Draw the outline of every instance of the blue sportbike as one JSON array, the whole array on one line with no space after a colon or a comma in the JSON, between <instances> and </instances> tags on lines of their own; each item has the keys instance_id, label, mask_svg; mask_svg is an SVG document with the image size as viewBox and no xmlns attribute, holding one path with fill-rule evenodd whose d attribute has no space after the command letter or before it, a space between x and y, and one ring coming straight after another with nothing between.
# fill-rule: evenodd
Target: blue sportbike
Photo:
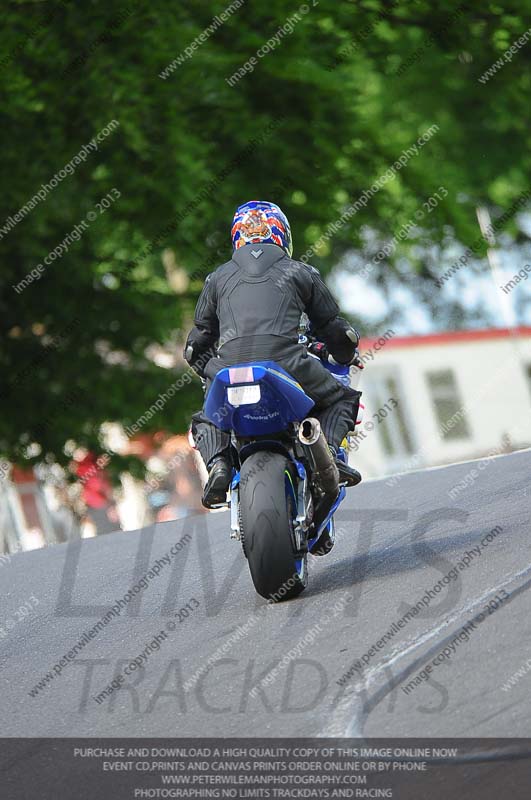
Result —
<instances>
[{"instance_id":1,"label":"blue sportbike","mask_svg":"<svg viewBox=\"0 0 531 800\"><path fill-rule=\"evenodd\" d=\"M221 369L214 378L205 402L205 414L218 428L230 432L235 466L230 491L231 537L241 541L256 591L265 598L277 601L296 597L305 589L308 580L307 555L326 555L333 546L335 537L334 514L346 495L346 483L342 481L317 419L308 416L315 403L288 373L273 361L258 361ZM349 368L322 361L337 379L349 385ZM338 455L343 462L348 463L345 448L341 447Z\"/></svg>"}]
</instances>

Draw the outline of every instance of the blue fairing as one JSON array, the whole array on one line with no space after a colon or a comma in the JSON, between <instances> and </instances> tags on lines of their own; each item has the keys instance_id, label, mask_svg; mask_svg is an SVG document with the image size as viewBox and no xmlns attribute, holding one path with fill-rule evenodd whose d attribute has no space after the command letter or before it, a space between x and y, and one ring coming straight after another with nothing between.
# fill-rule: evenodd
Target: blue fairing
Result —
<instances>
[{"instance_id":1,"label":"blue fairing","mask_svg":"<svg viewBox=\"0 0 531 800\"><path fill-rule=\"evenodd\" d=\"M346 387L350 387L350 370L349 365L333 364L328 361L324 361L326 362L321 362L326 369L341 383Z\"/></svg>"},{"instance_id":2,"label":"blue fairing","mask_svg":"<svg viewBox=\"0 0 531 800\"><path fill-rule=\"evenodd\" d=\"M314 405L314 401L306 395L302 388L289 374L273 361L264 361L224 368L216 374L207 396L204 409L205 414L210 421L223 430L229 431L233 430L238 436L247 437L267 435L285 430L290 423L303 420ZM261 396L257 403L235 406L227 401L227 388L241 386L246 386L259 383Z\"/></svg>"},{"instance_id":3,"label":"blue fairing","mask_svg":"<svg viewBox=\"0 0 531 800\"><path fill-rule=\"evenodd\" d=\"M321 534L327 526L331 523L333 516L346 495L346 489L341 485L338 496L335 501L326 518L321 524L316 534L308 543L308 548L311 549L318 539Z\"/></svg>"}]
</instances>

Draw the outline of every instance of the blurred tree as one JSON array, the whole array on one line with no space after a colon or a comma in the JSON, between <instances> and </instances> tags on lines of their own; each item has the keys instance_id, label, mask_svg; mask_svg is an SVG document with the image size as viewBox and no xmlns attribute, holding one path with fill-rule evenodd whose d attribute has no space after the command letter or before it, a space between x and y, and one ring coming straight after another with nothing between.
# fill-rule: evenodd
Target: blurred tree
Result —
<instances>
[{"instance_id":1,"label":"blurred tree","mask_svg":"<svg viewBox=\"0 0 531 800\"><path fill-rule=\"evenodd\" d=\"M312 0L296 8L280 0L233 0L132 3L42 1L6 3L0 71L3 79L0 239L3 347L0 363L4 377L0 431L0 451L19 460L36 441L45 453L64 462L63 444L71 438L95 448L101 422L114 419L130 426L178 376L152 361L152 345L181 340L206 272L229 256L228 228L234 207L248 198L263 197L280 203L292 221L296 255L313 248L312 262L326 271L354 249L369 261L379 247L367 245L364 229L374 231L377 242L391 240L441 185L448 193L370 277L386 286L398 258L408 255L422 302L437 304L433 280L440 272L437 260L426 256L426 248L458 239L465 247L478 236L474 207L481 202L501 214L528 186L531 158L529 112L531 44L524 45L485 82L477 80L530 25L530 0L484 3L417 0ZM423 148L358 210L328 236L327 229L433 124L439 128ZM201 396L196 384L180 392L144 425L144 429L182 429ZM13 216L98 135L86 158L17 221ZM64 253L46 265L44 257L63 243ZM38 277L21 291L13 289L33 271ZM85 221L77 241L64 238ZM115 119L110 135L100 133Z\"/></svg>"}]
</instances>

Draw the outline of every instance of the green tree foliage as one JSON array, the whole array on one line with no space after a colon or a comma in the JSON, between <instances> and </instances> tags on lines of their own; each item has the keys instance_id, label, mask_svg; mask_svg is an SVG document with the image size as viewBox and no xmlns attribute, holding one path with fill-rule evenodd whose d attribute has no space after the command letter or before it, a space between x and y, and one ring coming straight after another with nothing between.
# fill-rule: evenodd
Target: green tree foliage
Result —
<instances>
[{"instance_id":1,"label":"green tree foliage","mask_svg":"<svg viewBox=\"0 0 531 800\"><path fill-rule=\"evenodd\" d=\"M95 447L101 422L114 419L131 425L179 375L153 363L150 347L182 340L205 274L230 255L228 230L234 207L246 199L262 197L278 202L292 219L296 254L314 247L312 261L326 272L353 248L372 256L362 232L367 225L380 242L392 237L441 184L449 193L417 233L416 242L440 247L452 237L466 245L478 236L474 208L481 201L500 214L527 187L531 170L529 108L531 42L483 84L477 79L531 26L529 1L497 3L359 0L312 0L298 7L279 0L248 0L219 22L228 2L129 2L6 2L0 72L2 79L2 125L0 259L3 388L0 451L20 461L27 443L40 442L44 452L61 461L67 438ZM322 234L433 124L439 130L415 157L328 238ZM196 384L181 391L144 428L182 430L201 395ZM118 126L11 229L5 223L114 119ZM86 230L23 291L13 289L93 211L95 215ZM437 274L438 263L417 247L410 255L423 292ZM115 190L120 196L101 212L97 204ZM229 86L229 79L254 57L244 76ZM257 53L269 39L270 52L259 59Z\"/></svg>"}]
</instances>

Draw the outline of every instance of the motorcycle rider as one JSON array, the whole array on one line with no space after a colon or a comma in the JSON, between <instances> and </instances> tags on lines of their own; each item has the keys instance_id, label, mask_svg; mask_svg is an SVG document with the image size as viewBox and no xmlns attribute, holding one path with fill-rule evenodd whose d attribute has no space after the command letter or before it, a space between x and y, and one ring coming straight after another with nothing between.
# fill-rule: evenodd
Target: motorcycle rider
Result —
<instances>
[{"instance_id":1,"label":"motorcycle rider","mask_svg":"<svg viewBox=\"0 0 531 800\"><path fill-rule=\"evenodd\" d=\"M354 430L361 393L343 385L299 342L298 332L301 315L306 313L310 321L313 335L326 346L328 352L320 350L320 357L331 355L338 364L359 364L359 334L339 313L339 307L316 268L292 258L292 240L289 222L277 204L255 200L240 205L235 212L231 232L233 251L232 258L207 276L195 310L194 325L186 341L184 357L205 382L207 392L214 375L224 367L261 360L273 360L286 370L315 402L312 414L318 418L329 446L334 455L348 431ZM232 464L229 433L220 430L200 411L192 416L192 435L209 473L203 496L203 505L208 508L224 503L232 475ZM362 476L355 470L337 461L341 477L354 486Z\"/></svg>"}]
</instances>

